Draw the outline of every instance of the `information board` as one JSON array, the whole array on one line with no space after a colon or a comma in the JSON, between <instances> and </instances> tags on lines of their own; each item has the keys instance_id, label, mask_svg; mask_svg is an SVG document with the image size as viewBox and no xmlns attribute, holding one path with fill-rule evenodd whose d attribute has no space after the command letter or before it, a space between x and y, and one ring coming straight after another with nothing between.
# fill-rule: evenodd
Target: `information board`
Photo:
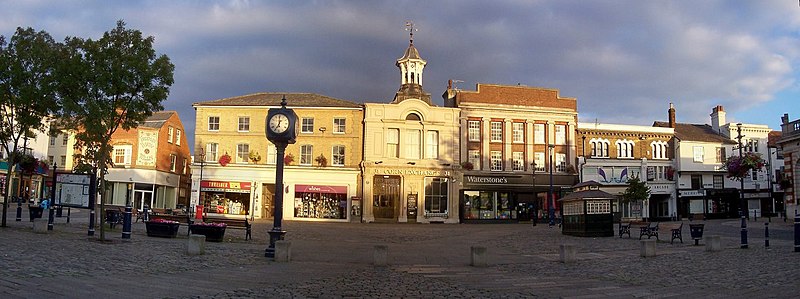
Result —
<instances>
[{"instance_id":1,"label":"information board","mask_svg":"<svg viewBox=\"0 0 800 299\"><path fill-rule=\"evenodd\" d=\"M58 173L56 176L56 192L55 205L80 208L90 208L90 191L91 175L87 174L74 174Z\"/></svg>"}]
</instances>

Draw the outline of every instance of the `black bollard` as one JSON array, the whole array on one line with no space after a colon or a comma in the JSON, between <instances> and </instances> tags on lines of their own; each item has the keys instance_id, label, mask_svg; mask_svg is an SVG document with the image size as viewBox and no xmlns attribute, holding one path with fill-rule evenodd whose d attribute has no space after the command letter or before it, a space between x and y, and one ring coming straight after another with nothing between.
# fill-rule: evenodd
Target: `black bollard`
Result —
<instances>
[{"instance_id":1,"label":"black bollard","mask_svg":"<svg viewBox=\"0 0 800 299\"><path fill-rule=\"evenodd\" d=\"M16 212L16 221L21 221L22 219L22 207L21 202L22 204L22 198L17 197L17 202L18 204Z\"/></svg>"},{"instance_id":2,"label":"black bollard","mask_svg":"<svg viewBox=\"0 0 800 299\"><path fill-rule=\"evenodd\" d=\"M131 237L132 208L129 203L125 208L123 223L123 226L122 239L130 239Z\"/></svg>"},{"instance_id":3,"label":"black bollard","mask_svg":"<svg viewBox=\"0 0 800 299\"><path fill-rule=\"evenodd\" d=\"M794 234L795 232L794 240L795 238L794 247L794 252L800 252L800 215L796 214L795 213L794 224Z\"/></svg>"},{"instance_id":4,"label":"black bollard","mask_svg":"<svg viewBox=\"0 0 800 299\"><path fill-rule=\"evenodd\" d=\"M769 223L764 223L765 225L765 248L769 248Z\"/></svg>"}]
</instances>

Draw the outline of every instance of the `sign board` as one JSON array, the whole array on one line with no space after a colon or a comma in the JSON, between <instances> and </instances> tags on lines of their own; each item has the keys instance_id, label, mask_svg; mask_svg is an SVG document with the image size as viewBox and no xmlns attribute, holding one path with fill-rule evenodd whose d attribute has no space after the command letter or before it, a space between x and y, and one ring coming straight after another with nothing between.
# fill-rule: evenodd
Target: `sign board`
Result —
<instances>
[{"instance_id":1,"label":"sign board","mask_svg":"<svg viewBox=\"0 0 800 299\"><path fill-rule=\"evenodd\" d=\"M90 208L90 195L91 175L87 174L80 174L58 173L56 176L56 196L54 205L81 208Z\"/></svg>"},{"instance_id":2,"label":"sign board","mask_svg":"<svg viewBox=\"0 0 800 299\"><path fill-rule=\"evenodd\" d=\"M137 160L136 162L137 166L147 166L154 167L156 159L156 153L158 146L158 131L139 130L138 151Z\"/></svg>"}]
</instances>

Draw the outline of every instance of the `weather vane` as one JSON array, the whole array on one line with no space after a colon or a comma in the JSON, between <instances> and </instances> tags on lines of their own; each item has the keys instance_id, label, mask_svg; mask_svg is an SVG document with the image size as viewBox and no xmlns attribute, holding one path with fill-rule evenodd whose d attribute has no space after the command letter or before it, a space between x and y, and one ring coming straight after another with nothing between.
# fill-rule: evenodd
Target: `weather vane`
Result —
<instances>
[{"instance_id":1,"label":"weather vane","mask_svg":"<svg viewBox=\"0 0 800 299\"><path fill-rule=\"evenodd\" d=\"M413 37L414 31L418 31L418 29L414 28L414 25L412 21L406 21L405 27L406 26L405 30L409 31L410 33L410 43L413 44Z\"/></svg>"}]
</instances>

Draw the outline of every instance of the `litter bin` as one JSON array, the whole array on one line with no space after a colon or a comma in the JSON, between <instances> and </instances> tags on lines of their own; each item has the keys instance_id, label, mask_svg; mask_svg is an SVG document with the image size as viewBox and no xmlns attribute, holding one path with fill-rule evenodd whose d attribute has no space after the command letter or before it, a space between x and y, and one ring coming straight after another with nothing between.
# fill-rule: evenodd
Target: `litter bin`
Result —
<instances>
[{"instance_id":1,"label":"litter bin","mask_svg":"<svg viewBox=\"0 0 800 299\"><path fill-rule=\"evenodd\" d=\"M35 218L42 218L43 212L44 209L42 207L38 206L29 206L29 210L30 222L33 222Z\"/></svg>"},{"instance_id":2,"label":"litter bin","mask_svg":"<svg viewBox=\"0 0 800 299\"><path fill-rule=\"evenodd\" d=\"M704 230L704 224L689 224L691 237L694 239L696 247L698 244L699 246L699 240L702 238Z\"/></svg>"}]
</instances>

